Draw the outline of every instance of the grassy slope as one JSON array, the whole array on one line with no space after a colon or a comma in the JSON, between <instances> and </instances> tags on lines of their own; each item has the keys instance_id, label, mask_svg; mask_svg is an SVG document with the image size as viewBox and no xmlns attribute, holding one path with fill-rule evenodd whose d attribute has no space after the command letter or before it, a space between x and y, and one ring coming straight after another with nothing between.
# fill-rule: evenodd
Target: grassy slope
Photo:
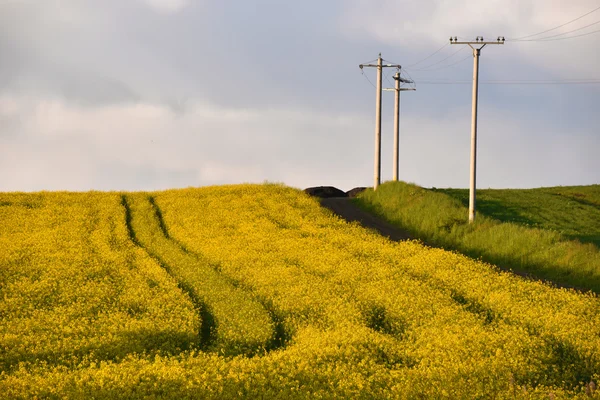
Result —
<instances>
[{"instance_id":1,"label":"grassy slope","mask_svg":"<svg viewBox=\"0 0 600 400\"><path fill-rule=\"evenodd\" d=\"M477 208L480 213L504 222L511 222L558 231L566 237L584 242L593 243L600 248L600 184L591 186L557 187L521 190L513 189L494 190L496 189L478 190L477 195ZM468 206L468 189L440 189L440 191L458 199L466 206Z\"/></svg>"},{"instance_id":2,"label":"grassy slope","mask_svg":"<svg viewBox=\"0 0 600 400\"><path fill-rule=\"evenodd\" d=\"M429 190L401 182L395 183L391 182L383 185L376 192L369 190L363 193L356 201L360 206L377 214L428 242L461 252L474 257L480 257L485 261L559 283L600 292L600 186L547 188L527 190L478 190L478 222L472 226L467 223L468 190Z\"/></svg>"}]
</instances>

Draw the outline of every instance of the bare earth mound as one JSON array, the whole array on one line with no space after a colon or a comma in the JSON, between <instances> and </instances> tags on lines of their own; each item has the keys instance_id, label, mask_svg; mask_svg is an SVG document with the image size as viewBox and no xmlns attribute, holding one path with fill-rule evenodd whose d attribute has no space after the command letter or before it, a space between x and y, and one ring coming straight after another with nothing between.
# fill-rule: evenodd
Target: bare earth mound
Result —
<instances>
[{"instance_id":1,"label":"bare earth mound","mask_svg":"<svg viewBox=\"0 0 600 400\"><path fill-rule=\"evenodd\" d=\"M343 191L337 188L330 186L321 186L317 187L313 187L305 189L304 192L311 196L322 198L331 198L348 197L348 195Z\"/></svg>"}]
</instances>

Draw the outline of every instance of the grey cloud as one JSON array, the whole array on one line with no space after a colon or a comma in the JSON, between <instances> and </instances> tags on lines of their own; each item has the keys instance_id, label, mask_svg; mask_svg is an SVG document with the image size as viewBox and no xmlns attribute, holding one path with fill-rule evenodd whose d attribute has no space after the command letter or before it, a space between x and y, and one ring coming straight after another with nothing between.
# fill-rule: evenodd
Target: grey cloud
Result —
<instances>
[{"instance_id":1,"label":"grey cloud","mask_svg":"<svg viewBox=\"0 0 600 400\"><path fill-rule=\"evenodd\" d=\"M67 99L80 104L92 106L98 106L131 102L137 101L141 98L129 87L125 83L118 80L106 77L94 76L71 76L63 81L58 90Z\"/></svg>"},{"instance_id":2,"label":"grey cloud","mask_svg":"<svg viewBox=\"0 0 600 400\"><path fill-rule=\"evenodd\" d=\"M140 1L109 0L104 2L80 1L17 2L0 6L0 99L29 99L17 115L0 114L0 173L3 189L116 188L157 188L242 181L276 180L297 186L334 183L344 188L371 184L373 163L374 88L361 76L357 64L375 58L380 50L388 60L407 65L439 48L423 36L398 34L391 40L366 34L348 35L340 22L348 9L348 1L308 2L255 1L191 2L174 13L159 12ZM481 185L535 185L567 183L577 175L582 183L597 180L597 163L586 151L598 143L590 140L600 123L596 110L599 90L591 87L480 86ZM417 92L402 94L401 141L401 178L428 186L467 186L471 86L419 85L429 79L471 79L471 61L436 72L408 70L417 82ZM508 47L486 51L482 58L482 79L561 77L524 60L520 51ZM391 125L393 96L384 93L384 179L391 179ZM543 138L554 145L539 146L531 157L514 148L532 146ZM51 131L38 108L48 102L55 127ZM407 18L402 13L394 15L382 5L390 20L408 30ZM567 162L562 173L549 161L560 153ZM411 5L425 18L429 3ZM525 4L519 18L530 19L532 10ZM452 50L445 48L438 57L446 57Z\"/></svg>"}]
</instances>

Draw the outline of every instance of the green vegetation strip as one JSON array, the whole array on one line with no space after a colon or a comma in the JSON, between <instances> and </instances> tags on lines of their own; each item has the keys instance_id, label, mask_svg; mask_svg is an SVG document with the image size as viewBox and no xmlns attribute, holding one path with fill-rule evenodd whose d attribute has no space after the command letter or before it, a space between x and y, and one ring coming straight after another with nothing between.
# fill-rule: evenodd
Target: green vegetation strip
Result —
<instances>
[{"instance_id":1,"label":"green vegetation strip","mask_svg":"<svg viewBox=\"0 0 600 400\"><path fill-rule=\"evenodd\" d=\"M199 345L203 350L212 351L225 355L245 354L250 355L262 352L272 347L275 339L275 326L267 310L249 293L235 286L200 256L189 252L179 244L170 238L162 220L160 211L156 206L152 197L142 193L124 196L124 204L128 212L133 239L161 263L176 279L195 304L202 318L202 326L199 336Z\"/></svg>"},{"instance_id":2,"label":"green vegetation strip","mask_svg":"<svg viewBox=\"0 0 600 400\"><path fill-rule=\"evenodd\" d=\"M504 222L514 222L523 225L551 230L561 233L566 238L578 240L585 243L593 243L600 248L600 185L559 187L528 189L485 189L477 191L477 208L479 213ZM463 205L468 206L468 189L438 189L437 191L447 194L461 201Z\"/></svg>"},{"instance_id":3,"label":"green vegetation strip","mask_svg":"<svg viewBox=\"0 0 600 400\"><path fill-rule=\"evenodd\" d=\"M468 190L430 190L401 182L390 182L380 186L377 191L367 190L355 200L359 206L378 215L427 242L463 253L490 263L562 285L600 292L600 253L598 246L600 235L600 191L599 186L496 191L492 190L478 191L478 215L475 224L468 224L467 213Z\"/></svg>"}]
</instances>

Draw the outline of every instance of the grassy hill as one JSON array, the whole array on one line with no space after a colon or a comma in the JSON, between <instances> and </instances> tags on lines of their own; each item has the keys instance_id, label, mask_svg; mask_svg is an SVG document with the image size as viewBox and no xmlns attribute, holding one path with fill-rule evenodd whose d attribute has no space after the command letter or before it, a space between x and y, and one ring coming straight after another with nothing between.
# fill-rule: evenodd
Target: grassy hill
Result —
<instances>
[{"instance_id":1,"label":"grassy hill","mask_svg":"<svg viewBox=\"0 0 600 400\"><path fill-rule=\"evenodd\" d=\"M558 283L600 292L600 185L519 190L477 190L477 220L472 226L467 222L468 190L454 189L425 189L401 182L390 182L383 185L375 192L371 190L364 192L356 201L360 206L373 212L432 244L458 251L494 264Z\"/></svg>"},{"instance_id":2,"label":"grassy hill","mask_svg":"<svg viewBox=\"0 0 600 400\"><path fill-rule=\"evenodd\" d=\"M523 225L557 231L565 238L578 240L584 243L592 243L600 248L600 184L589 186L555 187L520 190L510 189L485 189L477 191L477 208L480 213L503 222L513 222ZM468 189L438 189L437 191L447 194L460 200L464 206L468 207Z\"/></svg>"},{"instance_id":3,"label":"grassy hill","mask_svg":"<svg viewBox=\"0 0 600 400\"><path fill-rule=\"evenodd\" d=\"M0 193L0 397L11 398L315 398L563 398L588 398L600 378L600 302L597 297L526 280L461 255L409 241L394 243L356 224L347 224L301 191L279 185L241 185L144 193ZM443 193L432 193L457 202ZM409 188L417 198L418 188Z\"/></svg>"}]
</instances>

